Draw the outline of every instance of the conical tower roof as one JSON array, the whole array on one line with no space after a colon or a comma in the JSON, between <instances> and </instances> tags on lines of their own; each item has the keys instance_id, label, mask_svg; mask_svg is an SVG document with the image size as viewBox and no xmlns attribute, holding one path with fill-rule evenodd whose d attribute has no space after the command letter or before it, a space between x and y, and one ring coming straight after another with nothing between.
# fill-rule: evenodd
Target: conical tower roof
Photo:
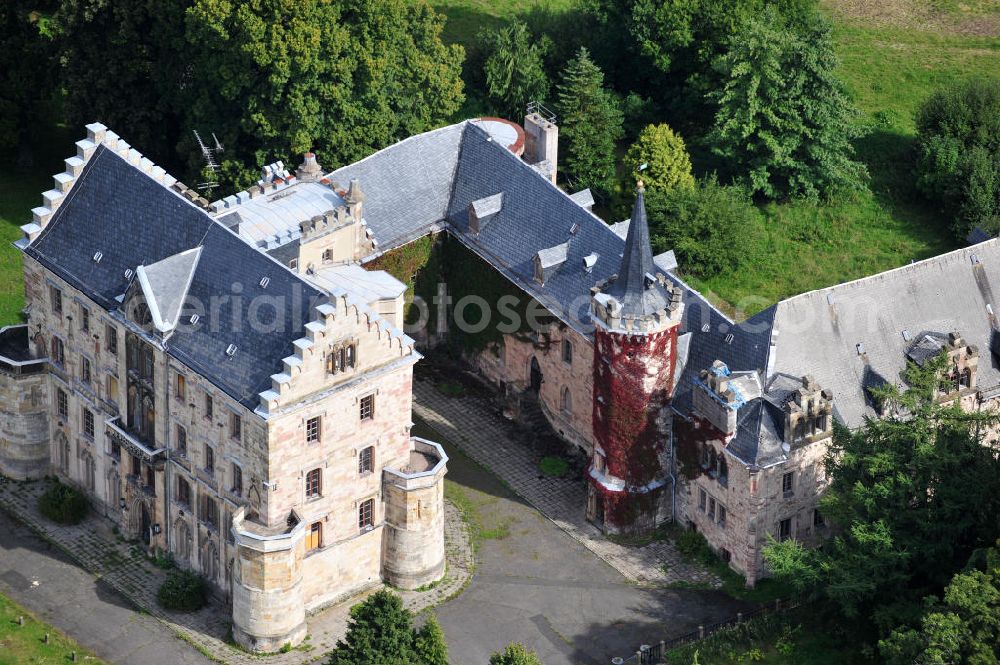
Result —
<instances>
[{"instance_id":1,"label":"conical tower roof","mask_svg":"<svg viewBox=\"0 0 1000 665\"><path fill-rule=\"evenodd\" d=\"M644 200L644 189L640 181L637 191L637 195L632 213L621 264L617 278L608 287L605 292L621 303L621 316L625 318L640 318L652 315L667 308L670 301L670 295L656 277L657 268L654 264Z\"/></svg>"}]
</instances>

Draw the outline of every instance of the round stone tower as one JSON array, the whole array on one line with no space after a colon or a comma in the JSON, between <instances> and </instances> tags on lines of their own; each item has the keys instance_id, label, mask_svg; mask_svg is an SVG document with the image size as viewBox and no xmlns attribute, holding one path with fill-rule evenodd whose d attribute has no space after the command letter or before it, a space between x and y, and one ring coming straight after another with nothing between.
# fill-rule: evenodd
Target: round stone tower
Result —
<instances>
[{"instance_id":1,"label":"round stone tower","mask_svg":"<svg viewBox=\"0 0 1000 665\"><path fill-rule=\"evenodd\" d=\"M236 642L248 650L260 652L274 652L288 644L294 647L302 641L307 632L302 594L302 566L305 549L305 524L299 520L290 528L278 530L271 529L245 518L245 508L240 508L233 516L232 527L238 549L233 571L232 589L233 605L233 636Z\"/></svg>"},{"instance_id":2,"label":"round stone tower","mask_svg":"<svg viewBox=\"0 0 1000 665\"><path fill-rule=\"evenodd\" d=\"M680 292L653 263L642 185L640 181L618 274L594 288L591 305L595 328L593 426L595 446L589 470L588 518L609 533L644 533L652 530L670 515L670 497L666 469L669 458L666 408L673 393L677 353L677 335L683 309Z\"/></svg>"},{"instance_id":3,"label":"round stone tower","mask_svg":"<svg viewBox=\"0 0 1000 665\"><path fill-rule=\"evenodd\" d=\"M414 589L441 579L445 571L444 517L444 479L448 458L439 444L413 436L411 443L410 459L406 467L400 470L385 468L383 478L383 494L385 502L385 520L387 527L384 532L383 575L386 582L401 589Z\"/></svg>"},{"instance_id":4,"label":"round stone tower","mask_svg":"<svg viewBox=\"0 0 1000 665\"><path fill-rule=\"evenodd\" d=\"M20 480L41 478L50 471L47 358L34 358L29 341L27 325L0 328L0 473L10 478Z\"/></svg>"}]
</instances>

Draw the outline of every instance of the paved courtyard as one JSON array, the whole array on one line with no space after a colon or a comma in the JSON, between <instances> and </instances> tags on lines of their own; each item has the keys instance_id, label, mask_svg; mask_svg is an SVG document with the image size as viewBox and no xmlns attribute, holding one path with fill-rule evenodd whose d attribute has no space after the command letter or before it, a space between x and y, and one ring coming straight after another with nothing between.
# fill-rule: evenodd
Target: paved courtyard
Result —
<instances>
[{"instance_id":1,"label":"paved courtyard","mask_svg":"<svg viewBox=\"0 0 1000 665\"><path fill-rule=\"evenodd\" d=\"M640 644L675 636L748 610L750 606L715 590L676 590L635 585L507 488L503 483L446 442L450 458L448 480L450 493L461 492L465 503L474 508L481 531L488 535L478 540L476 572L464 593L435 609L448 641L451 665L485 665L490 654L517 640L538 653L544 665L607 665L615 655L626 656Z\"/></svg>"},{"instance_id":2,"label":"paved courtyard","mask_svg":"<svg viewBox=\"0 0 1000 665\"><path fill-rule=\"evenodd\" d=\"M719 586L720 580L700 564L685 562L671 542L662 539L641 547L627 546L610 541L593 525L585 519L586 492L584 483L577 479L550 478L541 474L538 467L538 453L525 444L525 438L517 426L503 419L489 396L473 389L462 396L447 396L436 388L434 371L422 372L414 380L414 412L475 461L495 473L519 496L526 500L570 536L617 570L629 580L636 583L661 586L678 582Z\"/></svg>"}]
</instances>

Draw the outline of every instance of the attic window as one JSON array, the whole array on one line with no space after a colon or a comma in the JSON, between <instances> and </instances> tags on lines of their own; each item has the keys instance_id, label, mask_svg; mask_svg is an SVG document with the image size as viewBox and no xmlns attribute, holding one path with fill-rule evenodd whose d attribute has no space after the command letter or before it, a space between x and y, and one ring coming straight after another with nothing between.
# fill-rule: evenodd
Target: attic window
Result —
<instances>
[{"instance_id":1,"label":"attic window","mask_svg":"<svg viewBox=\"0 0 1000 665\"><path fill-rule=\"evenodd\" d=\"M99 251L93 255L93 261L96 263L100 263L100 262L103 257L103 253Z\"/></svg>"},{"instance_id":2,"label":"attic window","mask_svg":"<svg viewBox=\"0 0 1000 665\"><path fill-rule=\"evenodd\" d=\"M588 273L592 271L593 267L595 266L598 259L598 253L591 253L583 258L584 270Z\"/></svg>"},{"instance_id":3,"label":"attic window","mask_svg":"<svg viewBox=\"0 0 1000 665\"><path fill-rule=\"evenodd\" d=\"M856 350L858 355L860 356L865 354L865 348L863 343L860 343L856 344Z\"/></svg>"},{"instance_id":4,"label":"attic window","mask_svg":"<svg viewBox=\"0 0 1000 665\"><path fill-rule=\"evenodd\" d=\"M710 324L706 323L701 327L701 332L706 333L710 331Z\"/></svg>"},{"instance_id":5,"label":"attic window","mask_svg":"<svg viewBox=\"0 0 1000 665\"><path fill-rule=\"evenodd\" d=\"M237 348L236 344L231 344L227 347L226 351L226 355L230 357L232 357L236 354Z\"/></svg>"},{"instance_id":6,"label":"attic window","mask_svg":"<svg viewBox=\"0 0 1000 665\"><path fill-rule=\"evenodd\" d=\"M269 284L270 281L269 277L264 276L260 281L258 285L262 288L266 289Z\"/></svg>"},{"instance_id":7,"label":"attic window","mask_svg":"<svg viewBox=\"0 0 1000 665\"><path fill-rule=\"evenodd\" d=\"M131 280L134 274L133 270L131 269L126 269L124 273L125 279L127 280Z\"/></svg>"},{"instance_id":8,"label":"attic window","mask_svg":"<svg viewBox=\"0 0 1000 665\"><path fill-rule=\"evenodd\" d=\"M574 223L570 229L570 235L575 235L579 232L580 227L578 223Z\"/></svg>"},{"instance_id":9,"label":"attic window","mask_svg":"<svg viewBox=\"0 0 1000 665\"><path fill-rule=\"evenodd\" d=\"M193 314L190 318L190 324L193 325L197 324L200 318L201 317L197 314Z\"/></svg>"},{"instance_id":10,"label":"attic window","mask_svg":"<svg viewBox=\"0 0 1000 665\"><path fill-rule=\"evenodd\" d=\"M909 342L912 338L912 336L908 329L904 329L901 333L904 340Z\"/></svg>"},{"instance_id":11,"label":"attic window","mask_svg":"<svg viewBox=\"0 0 1000 665\"><path fill-rule=\"evenodd\" d=\"M724 340L726 344L731 344L734 338L734 334L730 333L725 336Z\"/></svg>"}]
</instances>

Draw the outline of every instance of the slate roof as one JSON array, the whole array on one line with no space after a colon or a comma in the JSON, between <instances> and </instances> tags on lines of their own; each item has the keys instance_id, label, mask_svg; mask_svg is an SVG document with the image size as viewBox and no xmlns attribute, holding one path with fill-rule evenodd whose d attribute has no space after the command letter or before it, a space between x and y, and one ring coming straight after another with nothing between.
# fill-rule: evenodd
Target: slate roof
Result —
<instances>
[{"instance_id":1,"label":"slate roof","mask_svg":"<svg viewBox=\"0 0 1000 665\"><path fill-rule=\"evenodd\" d=\"M643 190L640 186L633 208L625 244L623 259L617 278L604 290L607 294L616 298L621 304L621 314L623 318L642 318L666 309L669 302L669 296L655 278L657 270L653 260Z\"/></svg>"},{"instance_id":2,"label":"slate roof","mask_svg":"<svg viewBox=\"0 0 1000 665\"><path fill-rule=\"evenodd\" d=\"M270 375L281 369L281 360L291 353L293 341L301 337L305 322L311 320L311 306L323 297L319 291L244 242L225 227L216 223L207 213L160 184L105 147L100 145L41 235L24 251L108 311L119 308L117 298L129 287L125 271L152 265L193 248L202 247L203 258L198 261L188 291L189 300L206 305L215 301L218 317L203 315L196 325L190 325L188 316L181 316L181 324L164 342L166 352L193 369L248 408L254 409L259 402L258 393L271 385ZM249 305L262 294L272 298L273 307L259 307L252 313ZM247 324L253 314L267 333ZM238 349L230 358L225 351L232 344ZM260 286L262 276L270 279L266 289ZM98 263L92 259L98 250L104 255Z\"/></svg>"}]
</instances>

